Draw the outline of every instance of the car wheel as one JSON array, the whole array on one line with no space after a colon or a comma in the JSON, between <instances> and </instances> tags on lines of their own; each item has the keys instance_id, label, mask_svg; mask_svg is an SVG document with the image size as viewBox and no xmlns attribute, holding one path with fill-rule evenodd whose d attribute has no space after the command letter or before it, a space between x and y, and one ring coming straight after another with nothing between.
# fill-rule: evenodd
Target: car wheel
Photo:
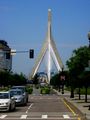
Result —
<instances>
[{"instance_id":1,"label":"car wheel","mask_svg":"<svg viewBox=\"0 0 90 120\"><path fill-rule=\"evenodd\" d=\"M9 110L10 112L11 110L11 105L10 103Z\"/></svg>"},{"instance_id":2,"label":"car wheel","mask_svg":"<svg viewBox=\"0 0 90 120\"><path fill-rule=\"evenodd\" d=\"M28 97L26 101L27 101L28 104Z\"/></svg>"},{"instance_id":3,"label":"car wheel","mask_svg":"<svg viewBox=\"0 0 90 120\"><path fill-rule=\"evenodd\" d=\"M13 111L15 111L16 107L15 103L14 106Z\"/></svg>"}]
</instances>

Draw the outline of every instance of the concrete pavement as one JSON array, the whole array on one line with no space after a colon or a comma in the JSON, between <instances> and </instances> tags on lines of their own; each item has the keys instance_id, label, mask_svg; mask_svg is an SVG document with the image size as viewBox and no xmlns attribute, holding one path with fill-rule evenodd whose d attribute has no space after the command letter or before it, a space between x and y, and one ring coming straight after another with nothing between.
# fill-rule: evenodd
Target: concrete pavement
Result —
<instances>
[{"instance_id":1,"label":"concrete pavement","mask_svg":"<svg viewBox=\"0 0 90 120\"><path fill-rule=\"evenodd\" d=\"M70 98L70 92L68 91L64 91L64 94L62 94L62 93L55 90L53 91L57 92L58 95L62 95L65 101L75 110L78 109L77 110L81 115L83 118L83 120L90 120L90 112L89 108L90 104L90 95L88 95L88 101L89 102L85 103L85 96L83 95L81 95L81 100L77 99L79 98L78 95L79 94L75 94L74 98ZM75 112L76 112L77 111L75 111Z\"/></svg>"},{"instance_id":2,"label":"concrete pavement","mask_svg":"<svg viewBox=\"0 0 90 120\"><path fill-rule=\"evenodd\" d=\"M88 101L89 102L85 103L85 95L81 95L81 100L79 100L78 94L74 94L74 98L70 98L70 91L68 91L64 90L64 94L62 94L62 93L57 91L57 90L54 89L54 92L61 96L62 96L65 101L66 103L67 101L68 106L69 104L71 108L78 114L78 113L82 116L83 120L90 120L90 112L89 108L90 102L90 95L88 95ZM36 94L40 94L40 89L35 89L35 87L33 93Z\"/></svg>"}]
</instances>

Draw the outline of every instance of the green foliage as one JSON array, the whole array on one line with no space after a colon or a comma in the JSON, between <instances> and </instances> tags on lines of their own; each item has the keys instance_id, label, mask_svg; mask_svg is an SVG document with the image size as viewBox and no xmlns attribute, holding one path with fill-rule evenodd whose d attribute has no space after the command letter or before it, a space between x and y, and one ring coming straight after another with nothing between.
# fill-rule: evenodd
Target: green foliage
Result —
<instances>
[{"instance_id":1,"label":"green foliage","mask_svg":"<svg viewBox=\"0 0 90 120\"><path fill-rule=\"evenodd\" d=\"M30 94L32 94L33 90L33 87L32 86L28 86L26 89L26 91Z\"/></svg>"},{"instance_id":2,"label":"green foliage","mask_svg":"<svg viewBox=\"0 0 90 120\"><path fill-rule=\"evenodd\" d=\"M82 81L83 86L85 87L89 87L90 85L90 71L84 71L83 73L79 75L79 77Z\"/></svg>"},{"instance_id":3,"label":"green foliage","mask_svg":"<svg viewBox=\"0 0 90 120\"><path fill-rule=\"evenodd\" d=\"M0 87L0 91L8 91L9 89L9 87L2 87L4 86Z\"/></svg>"},{"instance_id":4,"label":"green foliage","mask_svg":"<svg viewBox=\"0 0 90 120\"><path fill-rule=\"evenodd\" d=\"M59 74L57 74L53 76L50 81L50 84L54 86L58 86L60 81Z\"/></svg>"},{"instance_id":5,"label":"green foliage","mask_svg":"<svg viewBox=\"0 0 90 120\"><path fill-rule=\"evenodd\" d=\"M79 77L85 70L85 67L89 66L88 65L88 60L90 60L90 49L86 46L82 47L81 47L73 51L72 57L66 62L66 64L69 70L70 75L70 79L69 84L70 85L74 87L82 87L83 85L82 79Z\"/></svg>"},{"instance_id":6,"label":"green foliage","mask_svg":"<svg viewBox=\"0 0 90 120\"><path fill-rule=\"evenodd\" d=\"M0 75L0 86L6 86L11 85L9 86L18 85L25 85L26 84L26 80L25 76L21 73L20 75L18 74L14 74L11 72L2 72L1 70Z\"/></svg>"},{"instance_id":7,"label":"green foliage","mask_svg":"<svg viewBox=\"0 0 90 120\"><path fill-rule=\"evenodd\" d=\"M38 84L38 74L36 74L33 79L33 83L36 84Z\"/></svg>"},{"instance_id":8,"label":"green foliage","mask_svg":"<svg viewBox=\"0 0 90 120\"><path fill-rule=\"evenodd\" d=\"M50 94L50 87L41 87L40 92L42 94Z\"/></svg>"},{"instance_id":9,"label":"green foliage","mask_svg":"<svg viewBox=\"0 0 90 120\"><path fill-rule=\"evenodd\" d=\"M36 84L35 87L37 89L39 89L39 84Z\"/></svg>"},{"instance_id":10,"label":"green foliage","mask_svg":"<svg viewBox=\"0 0 90 120\"><path fill-rule=\"evenodd\" d=\"M86 91L84 87L82 88L81 88L80 92L83 96L84 95ZM79 93L79 89L75 89L75 91L78 95ZM87 94L90 95L90 88L88 88Z\"/></svg>"},{"instance_id":11,"label":"green foliage","mask_svg":"<svg viewBox=\"0 0 90 120\"><path fill-rule=\"evenodd\" d=\"M89 66L88 65L88 61L90 58L90 49L88 47L84 46L85 47L81 47L73 51L72 57L66 62L67 67L68 65L69 70L72 74L72 75L76 76L82 73L85 69L85 67Z\"/></svg>"}]
</instances>

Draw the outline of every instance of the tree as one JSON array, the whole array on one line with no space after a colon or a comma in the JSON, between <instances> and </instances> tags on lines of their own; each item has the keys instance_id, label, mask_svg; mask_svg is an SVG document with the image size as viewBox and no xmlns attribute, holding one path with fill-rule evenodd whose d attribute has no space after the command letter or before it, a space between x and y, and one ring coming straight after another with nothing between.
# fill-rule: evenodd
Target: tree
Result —
<instances>
[{"instance_id":1,"label":"tree","mask_svg":"<svg viewBox=\"0 0 90 120\"><path fill-rule=\"evenodd\" d=\"M82 73L84 73L82 72L86 69L84 68L88 66L88 60L90 60L90 49L86 46L83 47L81 47L73 51L72 57L68 60L67 60L66 64L68 67L70 73L71 83L70 81L71 88L72 90L77 87L81 87L80 84L81 80L77 78L79 77L78 76Z\"/></svg>"},{"instance_id":2,"label":"tree","mask_svg":"<svg viewBox=\"0 0 90 120\"><path fill-rule=\"evenodd\" d=\"M14 74L10 72L7 72L3 71L1 72L0 73L0 85L3 86L1 85L5 86L12 85L10 86L15 85L25 85L26 83L26 77L21 73L20 75L15 73L16 74Z\"/></svg>"},{"instance_id":3,"label":"tree","mask_svg":"<svg viewBox=\"0 0 90 120\"><path fill-rule=\"evenodd\" d=\"M71 72L72 71L74 70L74 74L77 75L81 74L85 69L86 66L88 66L88 61L90 58L90 51L88 47L84 46L85 47L81 47L73 51L72 57L66 62L66 64Z\"/></svg>"},{"instance_id":4,"label":"tree","mask_svg":"<svg viewBox=\"0 0 90 120\"><path fill-rule=\"evenodd\" d=\"M39 80L38 79L39 75L37 74L36 73L33 79L33 82L36 86L38 84Z\"/></svg>"},{"instance_id":5,"label":"tree","mask_svg":"<svg viewBox=\"0 0 90 120\"><path fill-rule=\"evenodd\" d=\"M26 80L25 76L21 73L20 75L16 73L14 74L13 74L12 78L13 76L12 85L25 85L26 84Z\"/></svg>"},{"instance_id":6,"label":"tree","mask_svg":"<svg viewBox=\"0 0 90 120\"><path fill-rule=\"evenodd\" d=\"M87 102L87 92L88 88L90 85L90 71L84 71L79 77L82 79L83 85L85 88L85 102Z\"/></svg>"},{"instance_id":7,"label":"tree","mask_svg":"<svg viewBox=\"0 0 90 120\"><path fill-rule=\"evenodd\" d=\"M50 83L52 85L59 88L60 82L59 74L58 73L56 74L51 78Z\"/></svg>"},{"instance_id":8,"label":"tree","mask_svg":"<svg viewBox=\"0 0 90 120\"><path fill-rule=\"evenodd\" d=\"M2 71L0 73L0 85L8 86L7 85L9 84L10 72L6 72Z\"/></svg>"}]
</instances>

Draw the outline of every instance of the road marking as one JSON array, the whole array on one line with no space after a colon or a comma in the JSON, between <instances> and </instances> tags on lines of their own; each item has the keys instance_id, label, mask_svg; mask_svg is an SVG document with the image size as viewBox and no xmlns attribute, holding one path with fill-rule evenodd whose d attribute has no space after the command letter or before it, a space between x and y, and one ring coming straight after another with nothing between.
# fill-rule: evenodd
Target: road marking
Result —
<instances>
[{"instance_id":1,"label":"road marking","mask_svg":"<svg viewBox=\"0 0 90 120\"><path fill-rule=\"evenodd\" d=\"M80 116L78 119L79 120L81 120Z\"/></svg>"},{"instance_id":2,"label":"road marking","mask_svg":"<svg viewBox=\"0 0 90 120\"><path fill-rule=\"evenodd\" d=\"M27 114L28 112L28 110L32 107L33 103L28 107L28 108L26 112Z\"/></svg>"},{"instance_id":3,"label":"road marking","mask_svg":"<svg viewBox=\"0 0 90 120\"><path fill-rule=\"evenodd\" d=\"M20 119L26 119L27 117L27 115L21 115Z\"/></svg>"},{"instance_id":4,"label":"road marking","mask_svg":"<svg viewBox=\"0 0 90 120\"><path fill-rule=\"evenodd\" d=\"M48 115L42 115L42 119L47 119Z\"/></svg>"},{"instance_id":5,"label":"road marking","mask_svg":"<svg viewBox=\"0 0 90 120\"><path fill-rule=\"evenodd\" d=\"M69 109L73 114L75 117L76 114L70 106L63 100L62 100L64 103Z\"/></svg>"},{"instance_id":6,"label":"road marking","mask_svg":"<svg viewBox=\"0 0 90 120\"><path fill-rule=\"evenodd\" d=\"M69 119L70 118L69 115L63 115L64 119Z\"/></svg>"},{"instance_id":7,"label":"road marking","mask_svg":"<svg viewBox=\"0 0 90 120\"><path fill-rule=\"evenodd\" d=\"M30 116L28 117L28 115L21 115L21 117L17 118L17 116L11 116L6 118L7 120L12 120L13 119L14 120L15 119L15 120L19 120L19 119L30 119L30 120L38 120L38 119L41 120L41 119L56 120L57 119L57 120L61 120L62 119L74 120L74 119L81 120L80 118L77 118L77 117L76 118L73 118L73 117L69 117L69 115L62 115L62 116L58 116L56 117L56 116L52 116L50 115L50 117L48 117L48 115L43 115L41 117L39 116L38 117L32 116L31 117ZM2 115L0 116L0 119L5 119L5 118L7 115ZM28 117L28 118L27 117Z\"/></svg>"},{"instance_id":8,"label":"road marking","mask_svg":"<svg viewBox=\"0 0 90 120\"><path fill-rule=\"evenodd\" d=\"M4 119L7 115L2 115L1 114L0 119Z\"/></svg>"}]
</instances>

